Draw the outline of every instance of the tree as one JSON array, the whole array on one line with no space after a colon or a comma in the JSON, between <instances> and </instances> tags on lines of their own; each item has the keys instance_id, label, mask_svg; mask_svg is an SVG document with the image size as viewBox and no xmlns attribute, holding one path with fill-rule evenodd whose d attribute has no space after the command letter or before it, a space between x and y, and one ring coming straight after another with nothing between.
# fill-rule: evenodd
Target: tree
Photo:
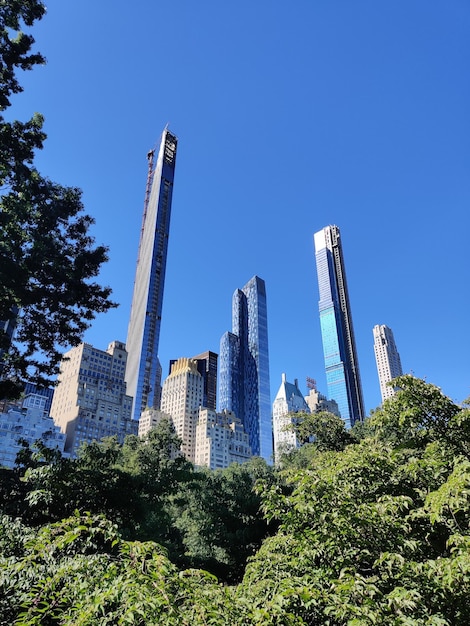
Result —
<instances>
[{"instance_id":1,"label":"tree","mask_svg":"<svg viewBox=\"0 0 470 626\"><path fill-rule=\"evenodd\" d=\"M21 31L21 23L29 27L46 13L44 4L38 0L5 0L0 5L0 283L0 320L7 321L18 315L17 329L13 340L0 324L0 397L19 395L24 381L29 380L44 385L49 383L49 378L58 372L58 365L62 355L61 348L79 343L96 314L116 305L110 301L110 288L101 286L93 280L98 274L101 266L107 259L107 248L97 245L88 231L95 220L84 213L79 188L61 186L41 175L34 166L35 151L42 149L45 138L42 115L36 114L27 122L7 121L4 116L12 95L23 91L16 75L17 70L29 70L45 61L41 54L30 52L35 39Z\"/></svg>"},{"instance_id":2,"label":"tree","mask_svg":"<svg viewBox=\"0 0 470 626\"><path fill-rule=\"evenodd\" d=\"M250 602L252 618L264 624L355 625L465 626L470 620L468 597L470 590L470 463L465 454L469 444L468 410L457 407L434 386L409 376L399 380L401 390L371 417L360 442L337 451L322 451L311 444L309 463L300 469L290 466L280 472L278 483L263 488L266 515L280 524L279 533L267 539L248 565L238 593Z\"/></svg>"},{"instance_id":3,"label":"tree","mask_svg":"<svg viewBox=\"0 0 470 626\"><path fill-rule=\"evenodd\" d=\"M461 453L468 455L470 451L468 444L470 432L469 410L464 410L443 394L439 388L433 385L409 375L404 375L393 380L393 385L399 389L394 396L386 400L381 408L377 409L364 424L364 432L389 442L394 447L424 449L429 442L439 440L451 444Z\"/></svg>"},{"instance_id":4,"label":"tree","mask_svg":"<svg viewBox=\"0 0 470 626\"><path fill-rule=\"evenodd\" d=\"M235 602L233 590L220 586L214 576L199 570L178 570L167 558L164 549L152 542L131 542L123 540L113 524L101 517L77 514L60 522L43 527L35 533L6 517L0 517L0 569L0 625L59 626L64 624L85 626L106 625L113 626L158 624L164 626L201 626L248 625L243 618L243 605Z\"/></svg>"},{"instance_id":5,"label":"tree","mask_svg":"<svg viewBox=\"0 0 470 626\"><path fill-rule=\"evenodd\" d=\"M292 413L292 426L299 440L303 442L313 441L317 450L342 450L349 444L357 441L346 429L344 421L339 417L328 411L320 411L317 413Z\"/></svg>"},{"instance_id":6,"label":"tree","mask_svg":"<svg viewBox=\"0 0 470 626\"><path fill-rule=\"evenodd\" d=\"M186 472L174 452L178 440L166 423L144 442L132 437L121 447L113 439L83 448L79 459L62 466L59 456L23 453L26 487L34 483L38 499L52 492L56 504L67 508L75 501L81 509L67 519L31 529L31 515L23 513L23 524L9 515L0 516L0 624L126 624L272 626L466 626L470 621L470 460L465 452L470 442L469 409L455 407L436 387L411 378L401 382L404 394L395 396L375 413L356 444L327 451L308 443L309 457L301 464L285 464L282 469L269 468L261 460L215 472ZM127 542L122 535L123 519L116 496L120 496L124 506L131 491L145 504L143 520L154 515L153 537L163 537L162 544L134 541L141 532L139 514L129 513L137 529ZM180 544L168 540L166 524L180 539ZM127 473L131 483L119 482L119 473ZM402 416L403 438L396 419ZM104 511L111 521L96 513ZM213 573L221 574L221 585Z\"/></svg>"},{"instance_id":7,"label":"tree","mask_svg":"<svg viewBox=\"0 0 470 626\"><path fill-rule=\"evenodd\" d=\"M184 551L183 555L176 555L176 564L206 569L225 582L234 583L242 578L247 559L255 554L270 530L261 510L261 496L255 490L255 484L261 478L269 485L273 480L273 470L263 459L255 458L244 464L233 464L228 468L212 471L207 469L197 472L193 481L181 485L171 500L169 510L173 519L173 525L177 527L181 534L181 540Z\"/></svg>"}]
</instances>

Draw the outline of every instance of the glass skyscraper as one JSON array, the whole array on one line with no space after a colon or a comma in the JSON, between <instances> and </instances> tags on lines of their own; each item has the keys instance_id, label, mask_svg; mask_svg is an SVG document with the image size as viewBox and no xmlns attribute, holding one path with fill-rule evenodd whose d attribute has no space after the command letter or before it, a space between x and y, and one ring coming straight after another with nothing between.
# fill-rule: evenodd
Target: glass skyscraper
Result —
<instances>
[{"instance_id":1,"label":"glass skyscraper","mask_svg":"<svg viewBox=\"0 0 470 626\"><path fill-rule=\"evenodd\" d=\"M266 461L271 462L273 453L273 436L271 414L266 291L265 282L255 275L243 288L235 291L232 302L232 332L224 333L220 345L219 368L219 407L233 412L241 421L248 436L253 455L263 457Z\"/></svg>"},{"instance_id":2,"label":"glass skyscraper","mask_svg":"<svg viewBox=\"0 0 470 626\"><path fill-rule=\"evenodd\" d=\"M126 375L127 393L134 398L132 415L133 419L139 419L141 412L147 407L159 408L161 395L161 368L158 357L158 351L168 243L177 146L177 138L166 129L162 133L159 151L156 160L154 151L148 152L149 168L133 295L126 347L128 354Z\"/></svg>"},{"instance_id":3,"label":"glass skyscraper","mask_svg":"<svg viewBox=\"0 0 470 626\"><path fill-rule=\"evenodd\" d=\"M328 392L328 397L336 400L342 418L348 428L359 420L364 420L364 405L349 300L339 228L335 226L328 226L314 234L314 239L319 290L319 310Z\"/></svg>"}]
</instances>

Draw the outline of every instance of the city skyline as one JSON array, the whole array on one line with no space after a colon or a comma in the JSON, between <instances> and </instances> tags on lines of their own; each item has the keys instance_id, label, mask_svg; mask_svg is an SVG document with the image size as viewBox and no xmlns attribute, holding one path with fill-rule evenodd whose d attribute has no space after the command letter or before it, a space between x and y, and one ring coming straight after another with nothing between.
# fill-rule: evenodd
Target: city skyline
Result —
<instances>
[{"instance_id":1,"label":"city skyline","mask_svg":"<svg viewBox=\"0 0 470 626\"><path fill-rule=\"evenodd\" d=\"M365 416L363 396L353 323L340 230L336 225L330 225L314 234L315 256L318 280L320 324L323 347L327 385L327 397L336 401L342 418L349 429L358 421L363 421Z\"/></svg>"},{"instance_id":2,"label":"city skyline","mask_svg":"<svg viewBox=\"0 0 470 626\"><path fill-rule=\"evenodd\" d=\"M401 1L386 5L363 0L350 4L300 2L291 8L277 1L240 2L234 11L220 2L155 4L145 0L131 11L142 27L136 46L127 47L128 7L119 1L68 3L50 0L45 18L30 31L48 64L18 75L25 92L13 96L11 115L26 122L36 110L44 115L47 140L35 159L40 172L61 184L82 187L85 210L97 220L91 230L99 244L109 245L109 259L97 280L112 287L118 308L96 318L83 340L105 349L110 339L126 340L147 167L145 156L166 123L180 138L159 350L164 373L170 359L210 350L218 354L220 337L230 326L230 309L226 306L236 286L255 274L264 278L269 294L270 370L273 382L284 372L304 390L306 376L315 378L324 393L326 386L318 313L312 234L328 223L341 227L366 413L381 403L371 328L383 322L393 329L404 370L435 384L458 403L470 396L468 361L470 337L463 335L457 343L449 341L448 328L465 328L469 297L462 287L466 278L470 155L468 151L470 92L466 62L469 52L470 4ZM159 46L166 51L163 74L154 72L161 56L155 51L154 32L156 24L173 24L179 33L176 44L173 28L159 28ZM456 306L448 307L435 281L457 296ZM444 255L442 233L448 228L453 232Z\"/></svg>"}]
</instances>

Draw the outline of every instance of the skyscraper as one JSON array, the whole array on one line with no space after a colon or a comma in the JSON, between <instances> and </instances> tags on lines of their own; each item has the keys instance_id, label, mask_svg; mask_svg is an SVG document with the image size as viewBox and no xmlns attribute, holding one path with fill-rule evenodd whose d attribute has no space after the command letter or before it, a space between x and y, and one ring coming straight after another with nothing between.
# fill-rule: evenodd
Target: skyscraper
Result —
<instances>
[{"instance_id":1,"label":"skyscraper","mask_svg":"<svg viewBox=\"0 0 470 626\"><path fill-rule=\"evenodd\" d=\"M382 399L382 403L387 398L392 396L395 391L393 387L387 385L388 382L397 377L403 374L400 357L396 346L392 330L385 325L375 325L373 329L374 343L374 349Z\"/></svg>"},{"instance_id":2,"label":"skyscraper","mask_svg":"<svg viewBox=\"0 0 470 626\"><path fill-rule=\"evenodd\" d=\"M69 350L64 356L61 362L58 383L55 389L50 412L56 425L66 434L65 452L75 455L82 442L100 441L103 437L116 436L119 442L123 443L125 436L138 433L138 423L131 419L132 398L126 392L126 384L124 380L127 356L124 343L117 341L112 341L105 352L87 343L83 343Z\"/></svg>"},{"instance_id":3,"label":"skyscraper","mask_svg":"<svg viewBox=\"0 0 470 626\"><path fill-rule=\"evenodd\" d=\"M335 226L327 226L314 235L319 292L319 310L328 392L328 396L337 402L341 416L348 428L357 421L364 419L363 398L350 307L339 227Z\"/></svg>"},{"instance_id":4,"label":"skyscraper","mask_svg":"<svg viewBox=\"0 0 470 626\"><path fill-rule=\"evenodd\" d=\"M260 456L271 462L273 452L273 436L271 415L266 292L265 282L255 275L243 288L235 291L232 301L232 332L224 333L220 345L219 391L219 407L233 412L241 421L248 436L253 455Z\"/></svg>"},{"instance_id":5,"label":"skyscraper","mask_svg":"<svg viewBox=\"0 0 470 626\"><path fill-rule=\"evenodd\" d=\"M218 356L215 352L207 351L193 357L197 364L198 370L203 377L204 381L204 387L203 406L209 409L216 410L217 390L217 378Z\"/></svg>"},{"instance_id":6,"label":"skyscraper","mask_svg":"<svg viewBox=\"0 0 470 626\"><path fill-rule=\"evenodd\" d=\"M141 413L147 406L159 408L161 393L161 369L158 357L158 353L169 231L177 146L177 138L166 129L162 133L160 146L156 162L154 151L148 153L149 167L148 176L133 295L126 347L128 354L126 377L128 392L134 399L132 415L133 419L139 419Z\"/></svg>"},{"instance_id":7,"label":"skyscraper","mask_svg":"<svg viewBox=\"0 0 470 626\"><path fill-rule=\"evenodd\" d=\"M199 373L197 363L194 359L180 358L172 364L171 372L164 382L162 392L161 410L170 416L176 432L182 441L181 449L186 459L194 463L196 452L196 428L198 421L199 409L202 405L204 392L204 377Z\"/></svg>"},{"instance_id":8,"label":"skyscraper","mask_svg":"<svg viewBox=\"0 0 470 626\"><path fill-rule=\"evenodd\" d=\"M218 356L217 354L211 351L207 351L191 358L197 363L197 369L202 376L204 381L204 392L202 405L207 408L216 411L217 387L217 378ZM173 358L170 362L170 374L174 363L178 360Z\"/></svg>"}]
</instances>

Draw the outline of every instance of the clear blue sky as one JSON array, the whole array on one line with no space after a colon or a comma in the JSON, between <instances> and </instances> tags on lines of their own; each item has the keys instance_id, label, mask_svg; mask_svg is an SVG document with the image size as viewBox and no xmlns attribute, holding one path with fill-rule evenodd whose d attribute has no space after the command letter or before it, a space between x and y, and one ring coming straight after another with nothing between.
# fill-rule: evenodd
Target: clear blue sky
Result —
<instances>
[{"instance_id":1,"label":"clear blue sky","mask_svg":"<svg viewBox=\"0 0 470 626\"><path fill-rule=\"evenodd\" d=\"M126 339L147 170L146 152L154 146L167 122L179 141L160 346L161 362L166 373L169 359L219 349L220 336L231 327L231 293L256 274L267 282L271 393L274 398L284 371L291 382L297 377L303 390L306 376L316 378L320 391L326 392L312 233L331 223L341 228L354 325L367 412L379 404L380 395L373 349L372 327L384 323L392 328L405 370L440 386L456 402L470 396L469 270L470 182L470 3L466 0L294 0L288 3L276 0L198 1L48 0L48 14L33 29L36 45L49 62L22 77L25 92L14 98L13 115L24 120L35 111L45 114L48 140L36 163L41 171L57 182L82 187L86 209L97 220L93 232L98 243L109 245L110 259L99 279L112 287L120 308L97 318L84 339L104 350L112 339Z\"/></svg>"}]
</instances>

